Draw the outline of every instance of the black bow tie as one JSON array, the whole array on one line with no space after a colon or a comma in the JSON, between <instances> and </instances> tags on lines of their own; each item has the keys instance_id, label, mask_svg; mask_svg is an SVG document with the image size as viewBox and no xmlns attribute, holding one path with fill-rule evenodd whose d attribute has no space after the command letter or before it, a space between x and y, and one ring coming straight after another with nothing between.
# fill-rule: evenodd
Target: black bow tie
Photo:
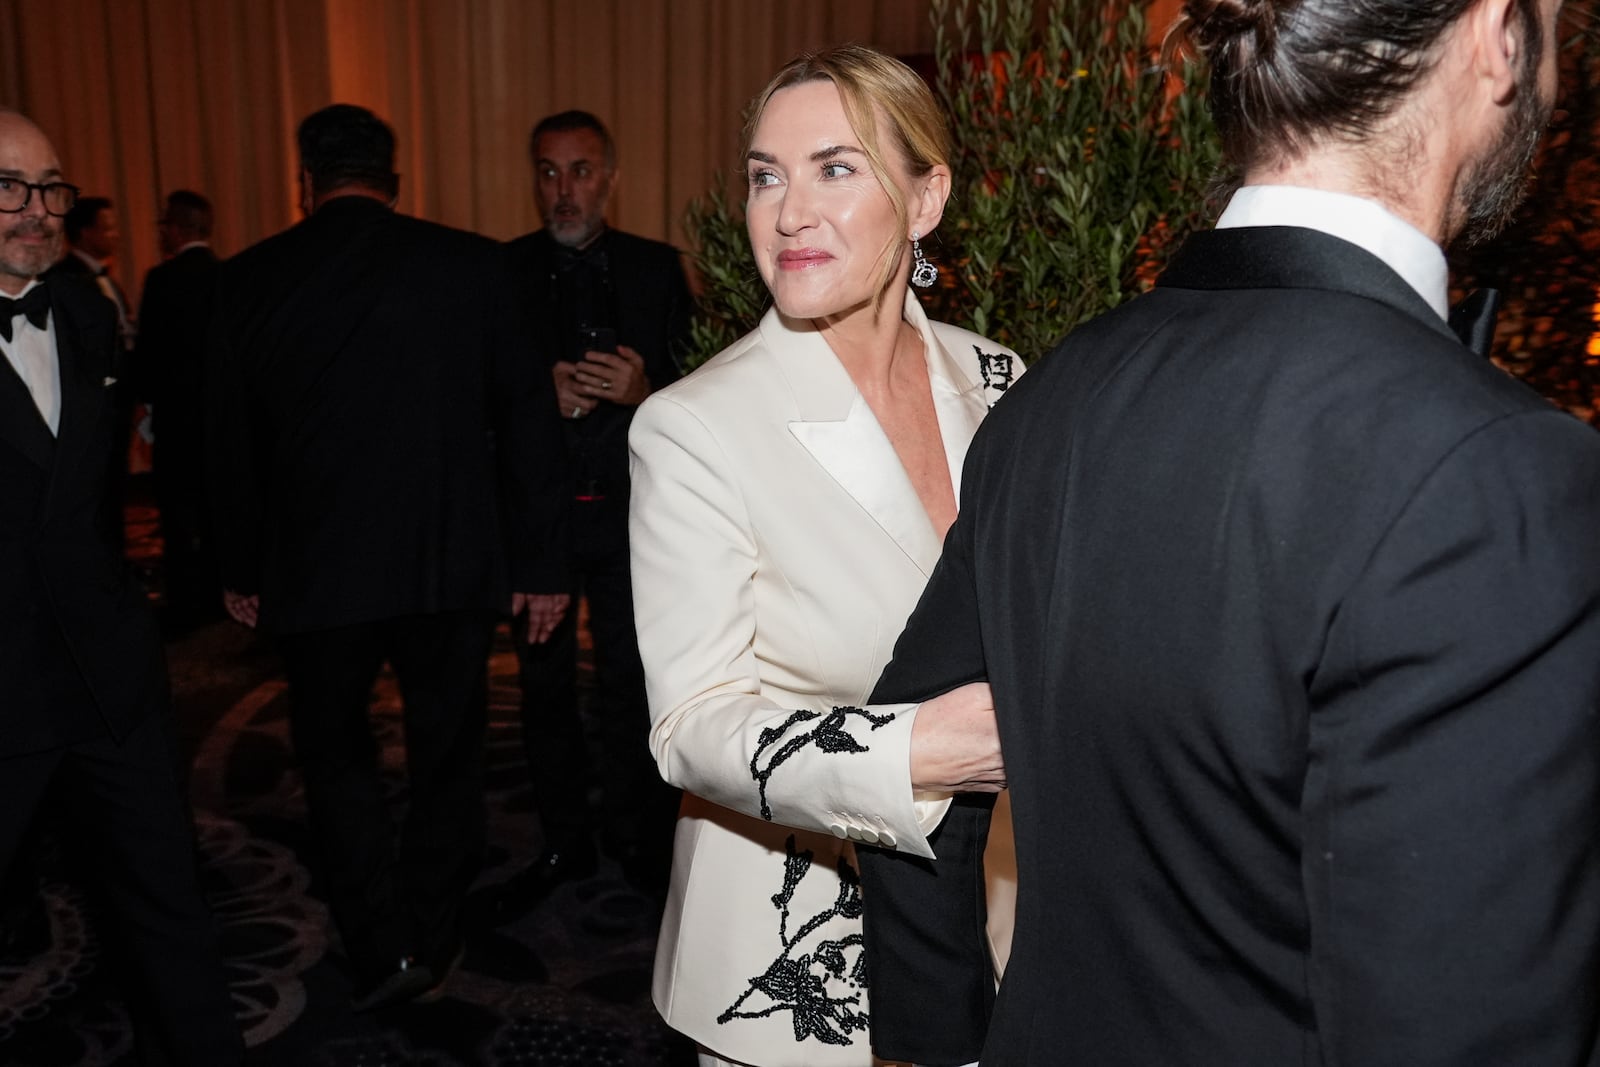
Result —
<instances>
[{"instance_id":1,"label":"black bow tie","mask_svg":"<svg viewBox=\"0 0 1600 1067\"><path fill-rule=\"evenodd\" d=\"M37 285L20 298L14 300L0 295L0 337L9 342L13 336L13 318L19 315L25 316L32 325L41 330L46 328L50 309L48 290L44 285Z\"/></svg>"},{"instance_id":2,"label":"black bow tie","mask_svg":"<svg viewBox=\"0 0 1600 1067\"><path fill-rule=\"evenodd\" d=\"M1496 318L1501 300L1501 293L1495 289L1479 289L1471 293L1451 309L1449 317L1449 326L1462 342L1477 355L1488 358L1493 341Z\"/></svg>"}]
</instances>

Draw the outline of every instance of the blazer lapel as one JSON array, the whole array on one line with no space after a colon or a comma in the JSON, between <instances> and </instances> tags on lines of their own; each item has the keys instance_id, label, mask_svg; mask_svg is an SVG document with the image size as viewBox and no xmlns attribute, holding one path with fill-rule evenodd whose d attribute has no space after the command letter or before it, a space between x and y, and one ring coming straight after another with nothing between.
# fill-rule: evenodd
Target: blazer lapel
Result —
<instances>
[{"instance_id":1,"label":"blazer lapel","mask_svg":"<svg viewBox=\"0 0 1600 1067\"><path fill-rule=\"evenodd\" d=\"M764 342L774 356L796 402L799 417L789 422L790 433L820 467L885 531L920 570L929 574L942 548L924 508L886 434L825 340L814 330L790 330L774 310L769 310L759 327Z\"/></svg>"},{"instance_id":2,"label":"blazer lapel","mask_svg":"<svg viewBox=\"0 0 1600 1067\"><path fill-rule=\"evenodd\" d=\"M69 467L92 441L92 430L97 424L108 395L115 381L105 376L111 365L108 360L96 361L90 355L87 341L78 325L78 320L60 298L53 296L52 305L62 392L62 405L57 437L57 470Z\"/></svg>"}]
</instances>

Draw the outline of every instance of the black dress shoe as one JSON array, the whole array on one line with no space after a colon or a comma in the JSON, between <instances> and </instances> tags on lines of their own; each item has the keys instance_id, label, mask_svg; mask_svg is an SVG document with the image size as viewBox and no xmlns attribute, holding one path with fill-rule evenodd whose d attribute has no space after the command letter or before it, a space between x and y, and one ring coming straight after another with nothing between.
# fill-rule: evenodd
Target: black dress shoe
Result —
<instances>
[{"instance_id":1,"label":"black dress shoe","mask_svg":"<svg viewBox=\"0 0 1600 1067\"><path fill-rule=\"evenodd\" d=\"M521 917L543 900L559 884L589 878L595 874L598 866L597 852L592 842L582 841L572 846L545 850L536 861L504 883L493 893L489 907L494 925L502 925Z\"/></svg>"},{"instance_id":2,"label":"black dress shoe","mask_svg":"<svg viewBox=\"0 0 1600 1067\"><path fill-rule=\"evenodd\" d=\"M414 1000L433 989L440 984L430 968L411 957L403 957L393 969L352 999L352 1010L361 1013Z\"/></svg>"}]
</instances>

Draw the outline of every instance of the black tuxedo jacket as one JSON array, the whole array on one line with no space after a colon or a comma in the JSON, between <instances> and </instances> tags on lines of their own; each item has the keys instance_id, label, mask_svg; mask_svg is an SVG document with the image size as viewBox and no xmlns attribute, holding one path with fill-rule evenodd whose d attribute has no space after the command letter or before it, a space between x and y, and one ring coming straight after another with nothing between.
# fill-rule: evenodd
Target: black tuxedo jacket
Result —
<instances>
[{"instance_id":1,"label":"black tuxedo jacket","mask_svg":"<svg viewBox=\"0 0 1600 1067\"><path fill-rule=\"evenodd\" d=\"M96 274L89 264L79 256L70 251L55 263L44 273L47 280L63 276L70 276L89 279L95 278Z\"/></svg>"},{"instance_id":2,"label":"black tuxedo jacket","mask_svg":"<svg viewBox=\"0 0 1600 1067\"><path fill-rule=\"evenodd\" d=\"M209 247L193 246L151 269L146 275L138 316L139 327L133 370L142 398L152 404L158 463L168 469L167 474L183 473L182 484L197 486L203 475L202 453L204 445L203 385L207 330L211 320L219 260Z\"/></svg>"},{"instance_id":3,"label":"black tuxedo jacket","mask_svg":"<svg viewBox=\"0 0 1600 1067\"><path fill-rule=\"evenodd\" d=\"M97 280L99 276L91 266L77 254L69 251L64 257L51 266L44 276L46 280L62 277L69 277L77 279L86 279L94 283L96 290L116 308L118 303L101 290ZM124 301L127 296L116 280L107 273L107 280ZM132 314L132 307L117 310Z\"/></svg>"},{"instance_id":4,"label":"black tuxedo jacket","mask_svg":"<svg viewBox=\"0 0 1600 1067\"><path fill-rule=\"evenodd\" d=\"M1014 806L1019 882L1015 943L985 1041L977 1029L986 1007L971 885L986 808L962 804L941 831L931 868L877 851L862 855L877 1053L932 1064L978 1059L987 1067L1052 1065L1418 1067L1475 1064L1579 1065L1600 1061L1600 437L1462 347L1400 277L1359 248L1309 230L1265 228L1211 232L1192 239L1151 293L1079 330L1014 388L985 423L969 453L959 521L872 701L913 700L983 676L993 684Z\"/></svg>"},{"instance_id":5,"label":"black tuxedo jacket","mask_svg":"<svg viewBox=\"0 0 1600 1067\"><path fill-rule=\"evenodd\" d=\"M606 257L612 292L595 294L599 317L607 321L587 324L614 328L620 344L633 348L644 360L645 372L653 389L659 389L680 377L679 360L687 343L693 304L678 250L669 245L608 228L591 250ZM561 421L576 493L587 497L603 496L607 512L615 516L618 542L625 545L626 510L629 493L627 434L635 408L603 401L586 418ZM561 324L566 317L557 305L561 288L557 276L569 252L542 229L509 242L507 248L536 335L530 355L547 374L554 362L578 358L573 340L562 335Z\"/></svg>"},{"instance_id":6,"label":"black tuxedo jacket","mask_svg":"<svg viewBox=\"0 0 1600 1067\"><path fill-rule=\"evenodd\" d=\"M262 628L284 632L313 630L401 616L465 609L505 610L510 592L565 592L565 517L568 504L552 381L524 357L532 345L500 244L482 237L394 213L377 200L352 196L328 201L308 219L226 261L221 269L207 371L209 482L224 587L259 596Z\"/></svg>"},{"instance_id":7,"label":"black tuxedo jacket","mask_svg":"<svg viewBox=\"0 0 1600 1067\"><path fill-rule=\"evenodd\" d=\"M121 525L121 513L108 484L120 421L113 399L117 324L113 306L89 280L59 274L47 281L60 371L62 406L58 435L52 435L24 382L6 359L0 358L0 551L0 758L43 750L89 739L108 729L118 739L165 701L166 685L159 632L142 592L126 567L112 532Z\"/></svg>"}]
</instances>

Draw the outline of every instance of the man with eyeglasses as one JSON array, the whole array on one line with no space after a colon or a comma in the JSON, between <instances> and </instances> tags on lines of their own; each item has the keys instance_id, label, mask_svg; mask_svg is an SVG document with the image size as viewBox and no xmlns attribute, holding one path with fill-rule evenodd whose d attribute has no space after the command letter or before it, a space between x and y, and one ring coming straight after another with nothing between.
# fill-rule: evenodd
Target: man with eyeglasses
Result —
<instances>
[{"instance_id":1,"label":"man with eyeglasses","mask_svg":"<svg viewBox=\"0 0 1600 1067\"><path fill-rule=\"evenodd\" d=\"M117 421L111 396L118 324L112 307L93 286L68 278L40 279L62 248L62 218L78 199L45 135L20 113L0 111L0 408L0 701L0 881L47 791L66 808L73 844L94 867L96 887L119 927L130 962L129 1003L142 1053L185 1067L240 1064L243 1054L212 921L198 884L193 837L178 776L161 642L153 617L108 531L116 516L107 478Z\"/></svg>"}]
</instances>

